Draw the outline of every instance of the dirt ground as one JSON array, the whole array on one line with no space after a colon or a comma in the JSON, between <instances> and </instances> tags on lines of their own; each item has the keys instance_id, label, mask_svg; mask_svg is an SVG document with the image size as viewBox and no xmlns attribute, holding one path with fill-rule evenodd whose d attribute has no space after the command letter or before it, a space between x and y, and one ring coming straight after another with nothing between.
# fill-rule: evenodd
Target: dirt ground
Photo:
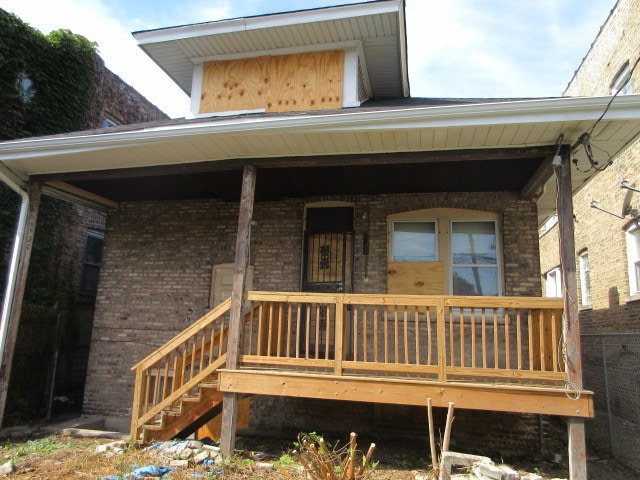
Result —
<instances>
[{"instance_id":1,"label":"dirt ground","mask_svg":"<svg viewBox=\"0 0 640 480\"><path fill-rule=\"evenodd\" d=\"M10 460L16 465L16 470L7 478L24 479L93 479L114 475L124 475L136 467L153 463L153 459L144 450L131 446L121 455L108 457L103 453L96 453L96 447L114 441L110 439L82 438L48 434L45 430L35 429L10 438L0 439L0 465ZM283 461L294 448L295 436L278 434L258 435L243 436L238 443L237 457L229 464L206 469L194 467L172 474L170 478L176 480L191 478L197 476L235 480L282 479L297 479L302 477L295 465ZM373 460L378 464L367 478L371 480L414 480L419 473L424 478L435 478L430 471L429 447L426 439L391 435L374 438L358 438L358 450L366 450L371 442L377 443ZM491 458L498 464L502 460L516 470L537 473L546 478L568 478L568 469L565 463L556 464L550 461L549 455L540 454L517 458ZM589 480L626 480L639 477L608 457L591 452L588 461ZM256 468L256 461L273 463L277 468L261 470ZM338 446L347 439L326 438L330 443L337 442ZM565 458L566 449L561 451Z\"/></svg>"}]
</instances>

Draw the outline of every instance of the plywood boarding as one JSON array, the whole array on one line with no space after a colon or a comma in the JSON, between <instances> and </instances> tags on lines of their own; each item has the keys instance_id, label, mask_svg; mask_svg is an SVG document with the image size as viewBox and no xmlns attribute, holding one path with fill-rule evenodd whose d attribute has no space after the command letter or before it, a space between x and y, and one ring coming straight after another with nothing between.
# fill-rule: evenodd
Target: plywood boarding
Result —
<instances>
[{"instance_id":1,"label":"plywood boarding","mask_svg":"<svg viewBox=\"0 0 640 480\"><path fill-rule=\"evenodd\" d=\"M444 262L388 262L387 289L387 293L392 294L442 295L444 295Z\"/></svg>"},{"instance_id":2,"label":"plywood boarding","mask_svg":"<svg viewBox=\"0 0 640 480\"><path fill-rule=\"evenodd\" d=\"M342 107L342 97L344 78L344 51L340 50L311 52L290 55L272 56L265 56L243 59L205 62L203 69L203 76L200 113L262 109L273 112L338 109Z\"/></svg>"}]
</instances>

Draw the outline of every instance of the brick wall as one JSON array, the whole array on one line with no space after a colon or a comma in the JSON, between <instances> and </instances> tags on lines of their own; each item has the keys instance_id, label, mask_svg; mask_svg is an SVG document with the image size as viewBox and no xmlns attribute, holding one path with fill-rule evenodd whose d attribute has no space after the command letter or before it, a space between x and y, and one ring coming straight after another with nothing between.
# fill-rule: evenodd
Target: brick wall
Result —
<instances>
[{"instance_id":1,"label":"brick wall","mask_svg":"<svg viewBox=\"0 0 640 480\"><path fill-rule=\"evenodd\" d=\"M576 254L588 251L591 283L591 307L581 307L580 318L582 330L584 385L595 392L596 418L587 422L587 441L609 451L628 466L640 471L640 460L629 439L629 432L639 430L640 420L637 415L640 405L637 393L640 383L640 308L640 298L630 297L625 232L631 221L630 215L622 219L590 207L592 199L599 200L599 206L621 216L627 190L620 188L620 180L626 177L631 185L640 185L640 141L636 141L614 159L613 165L596 175L574 197ZM640 0L619 0L566 90L566 96L610 95L612 82L627 61L632 67L639 55L640 33ZM559 265L557 226L540 236L541 268L543 273ZM634 93L640 92L640 69L636 67L631 80ZM640 209L640 193L633 193L630 201L632 208ZM604 164L608 158L601 150L594 149L595 157ZM592 139L594 145L598 145L597 128ZM582 304L579 284L577 295ZM576 255L576 267L579 273L579 263Z\"/></svg>"},{"instance_id":2,"label":"brick wall","mask_svg":"<svg viewBox=\"0 0 640 480\"><path fill-rule=\"evenodd\" d=\"M212 264L233 262L238 210L237 204L209 200L201 201L125 203L109 215L106 229L104 257L98 296L84 407L84 412L115 416L128 416L131 406L134 377L129 368L198 318L208 309ZM355 237L354 288L355 292L378 293L386 291L387 217L392 214L427 208L465 208L500 214L502 224L505 279L505 294L540 296L540 278L535 204L518 199L517 193L486 193L389 195L385 196L295 199L255 204L249 260L254 267L254 289L299 291L301 269L304 204L328 200L351 202L355 207ZM313 409L315 413L310 418L308 401L254 396L252 422L262 427L286 425L293 428L292 418L306 427L325 412L335 411L335 405ZM353 403L344 415L351 417L358 427L372 423L372 407ZM369 207L370 243L368 260L362 254L363 212ZM333 428L342 428L343 424L334 414ZM523 438L535 443L538 436L526 433ZM365 260L369 281L365 282ZM524 422L529 422L531 417L523 416Z\"/></svg>"},{"instance_id":3,"label":"brick wall","mask_svg":"<svg viewBox=\"0 0 640 480\"><path fill-rule=\"evenodd\" d=\"M102 123L106 116L119 125L133 124L168 119L169 117L136 90L121 79L115 74L105 67L104 62L101 58L96 57L93 79L93 93L87 114L87 129L102 128Z\"/></svg>"}]
</instances>

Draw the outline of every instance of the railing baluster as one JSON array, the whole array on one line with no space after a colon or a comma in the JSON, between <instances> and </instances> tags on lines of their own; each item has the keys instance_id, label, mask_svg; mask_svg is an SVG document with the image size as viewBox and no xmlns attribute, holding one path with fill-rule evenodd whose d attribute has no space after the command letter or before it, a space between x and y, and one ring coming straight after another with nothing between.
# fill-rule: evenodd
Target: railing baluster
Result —
<instances>
[{"instance_id":1,"label":"railing baluster","mask_svg":"<svg viewBox=\"0 0 640 480\"><path fill-rule=\"evenodd\" d=\"M471 310L470 322L471 336L471 367L474 368L476 367L476 334L475 311L475 307L472 307Z\"/></svg>"},{"instance_id":2,"label":"railing baluster","mask_svg":"<svg viewBox=\"0 0 640 480\"><path fill-rule=\"evenodd\" d=\"M383 317L384 339L384 361L385 363L389 363L388 356L388 346L389 348L388 341L388 307L385 305L383 308Z\"/></svg>"},{"instance_id":3,"label":"railing baluster","mask_svg":"<svg viewBox=\"0 0 640 480\"><path fill-rule=\"evenodd\" d=\"M461 367L465 366L466 347L465 342L465 309L460 307L459 316L459 326L460 336L459 340L460 356L460 365Z\"/></svg>"},{"instance_id":4,"label":"railing baluster","mask_svg":"<svg viewBox=\"0 0 640 480\"><path fill-rule=\"evenodd\" d=\"M505 309L504 329L505 335L505 368L510 369L511 362L510 361L510 316L508 310Z\"/></svg>"},{"instance_id":5,"label":"railing baluster","mask_svg":"<svg viewBox=\"0 0 640 480\"><path fill-rule=\"evenodd\" d=\"M408 328L408 321L409 323L408 314L408 307L405 305L403 309L403 315L404 337L404 363L409 365L409 349Z\"/></svg>"},{"instance_id":6,"label":"railing baluster","mask_svg":"<svg viewBox=\"0 0 640 480\"><path fill-rule=\"evenodd\" d=\"M431 307L427 306L426 308L425 317L427 328L427 365L432 365L432 326L431 311Z\"/></svg>"},{"instance_id":7,"label":"railing baluster","mask_svg":"<svg viewBox=\"0 0 640 480\"><path fill-rule=\"evenodd\" d=\"M309 359L310 339L311 317L311 304L305 304L306 308L306 314L305 343L305 358Z\"/></svg>"},{"instance_id":8,"label":"railing baluster","mask_svg":"<svg viewBox=\"0 0 640 480\"><path fill-rule=\"evenodd\" d=\"M378 315L378 308L374 307L373 311L374 315L374 339L373 337L374 345L374 357L373 361L377 363L379 362L378 347L378 338L379 340L378 331L378 324L379 320Z\"/></svg>"},{"instance_id":9,"label":"railing baluster","mask_svg":"<svg viewBox=\"0 0 640 480\"><path fill-rule=\"evenodd\" d=\"M438 380L443 382L447 380L446 361L446 336L445 313L445 305L444 300L439 300L437 307L437 332L438 376Z\"/></svg>"},{"instance_id":10,"label":"railing baluster","mask_svg":"<svg viewBox=\"0 0 640 480\"><path fill-rule=\"evenodd\" d=\"M532 371L534 370L534 344L533 340L534 336L533 327L534 329L533 322L533 318L532 309L529 309L527 314L528 322L528 338L529 360L529 370Z\"/></svg>"},{"instance_id":11,"label":"railing baluster","mask_svg":"<svg viewBox=\"0 0 640 480\"><path fill-rule=\"evenodd\" d=\"M419 313L419 307L414 305L414 330L415 332L414 336L415 348L415 364L418 365L420 364L420 336Z\"/></svg>"},{"instance_id":12,"label":"railing baluster","mask_svg":"<svg viewBox=\"0 0 640 480\"><path fill-rule=\"evenodd\" d=\"M517 369L522 371L522 349L521 326L521 310L517 308L516 313L516 333L517 355Z\"/></svg>"},{"instance_id":13,"label":"railing baluster","mask_svg":"<svg viewBox=\"0 0 640 480\"><path fill-rule=\"evenodd\" d=\"M499 344L498 327L497 308L493 308L493 339L494 361L494 368L499 368Z\"/></svg>"},{"instance_id":14,"label":"railing baluster","mask_svg":"<svg viewBox=\"0 0 640 480\"><path fill-rule=\"evenodd\" d=\"M297 302L296 325L296 340L295 351L296 349L295 356L296 358L300 358L300 350L301 330L301 326L302 304Z\"/></svg>"},{"instance_id":15,"label":"railing baluster","mask_svg":"<svg viewBox=\"0 0 640 480\"><path fill-rule=\"evenodd\" d=\"M540 371L546 371L546 347L545 328L546 330L545 322L545 318L543 310L539 310L539 326L540 348Z\"/></svg>"},{"instance_id":16,"label":"railing baluster","mask_svg":"<svg viewBox=\"0 0 640 480\"><path fill-rule=\"evenodd\" d=\"M552 315L552 321L551 325L552 329L552 356L553 364L551 370L555 372L561 371L560 366L558 360L558 343L557 328L558 320L554 312Z\"/></svg>"},{"instance_id":17,"label":"railing baluster","mask_svg":"<svg viewBox=\"0 0 640 480\"><path fill-rule=\"evenodd\" d=\"M481 334L482 340L482 350L483 364L483 368L487 368L487 349L488 349L486 341L486 311L485 307L482 307L481 316L481 326L482 330Z\"/></svg>"},{"instance_id":18,"label":"railing baluster","mask_svg":"<svg viewBox=\"0 0 640 480\"><path fill-rule=\"evenodd\" d=\"M291 349L292 327L292 304L288 302L287 307L287 331L285 343L286 347L285 357L291 357Z\"/></svg>"},{"instance_id":19,"label":"railing baluster","mask_svg":"<svg viewBox=\"0 0 640 480\"><path fill-rule=\"evenodd\" d=\"M363 361L366 362L368 361L368 334L369 336L368 327L368 309L366 306L362 306L363 326Z\"/></svg>"},{"instance_id":20,"label":"railing baluster","mask_svg":"<svg viewBox=\"0 0 640 480\"><path fill-rule=\"evenodd\" d=\"M266 355L268 356L272 356L273 331L274 315L274 302L270 302L268 310L267 334L267 338Z\"/></svg>"},{"instance_id":21,"label":"railing baluster","mask_svg":"<svg viewBox=\"0 0 640 480\"><path fill-rule=\"evenodd\" d=\"M454 346L454 315L453 308L449 307L448 311L449 329L449 363L451 366L455 366L454 357L455 353Z\"/></svg>"},{"instance_id":22,"label":"railing baluster","mask_svg":"<svg viewBox=\"0 0 640 480\"><path fill-rule=\"evenodd\" d=\"M359 320L358 309L354 306L352 310L352 317L353 315L352 324L353 350L353 358L356 362L358 359L358 351L359 343L358 339L359 335Z\"/></svg>"},{"instance_id":23,"label":"railing baluster","mask_svg":"<svg viewBox=\"0 0 640 480\"><path fill-rule=\"evenodd\" d=\"M316 302L315 325L315 358L318 360L320 351L320 337L321 311L320 304Z\"/></svg>"},{"instance_id":24,"label":"railing baluster","mask_svg":"<svg viewBox=\"0 0 640 480\"><path fill-rule=\"evenodd\" d=\"M260 302L258 314L258 322L257 343L256 354L259 356L263 355L262 351L264 331L263 327L264 309L264 302Z\"/></svg>"},{"instance_id":25,"label":"railing baluster","mask_svg":"<svg viewBox=\"0 0 640 480\"><path fill-rule=\"evenodd\" d=\"M330 357L330 349L332 340L331 332L330 334L331 328L331 309L329 304L325 304L326 314L326 319L325 324L326 330L324 334L325 342L325 360L328 360ZM335 340L333 340L334 345L334 350L338 347L335 344Z\"/></svg>"},{"instance_id":26,"label":"railing baluster","mask_svg":"<svg viewBox=\"0 0 640 480\"><path fill-rule=\"evenodd\" d=\"M282 338L284 330L283 321L284 305L280 302L278 310L278 320L277 337L276 356L281 358L282 354Z\"/></svg>"}]
</instances>

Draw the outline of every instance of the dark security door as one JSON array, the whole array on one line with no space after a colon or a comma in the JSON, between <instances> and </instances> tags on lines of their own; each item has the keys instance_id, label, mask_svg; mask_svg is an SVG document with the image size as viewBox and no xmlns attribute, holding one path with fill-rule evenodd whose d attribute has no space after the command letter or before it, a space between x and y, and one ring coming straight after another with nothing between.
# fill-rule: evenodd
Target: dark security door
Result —
<instances>
[{"instance_id":1,"label":"dark security door","mask_svg":"<svg viewBox=\"0 0 640 480\"><path fill-rule=\"evenodd\" d=\"M322 207L322 208L308 208L304 246L304 266L302 290L310 292L352 292L353 260L353 207Z\"/></svg>"},{"instance_id":2,"label":"dark security door","mask_svg":"<svg viewBox=\"0 0 640 480\"><path fill-rule=\"evenodd\" d=\"M339 293L352 291L353 275L354 232L353 207L323 207L307 209L304 247L302 290L308 292ZM300 332L301 349L308 358L318 358L333 359L334 355L335 317L336 319L335 305L310 303L306 305ZM346 314L344 338L349 338L351 327ZM348 347L345 354L349 355Z\"/></svg>"}]
</instances>

